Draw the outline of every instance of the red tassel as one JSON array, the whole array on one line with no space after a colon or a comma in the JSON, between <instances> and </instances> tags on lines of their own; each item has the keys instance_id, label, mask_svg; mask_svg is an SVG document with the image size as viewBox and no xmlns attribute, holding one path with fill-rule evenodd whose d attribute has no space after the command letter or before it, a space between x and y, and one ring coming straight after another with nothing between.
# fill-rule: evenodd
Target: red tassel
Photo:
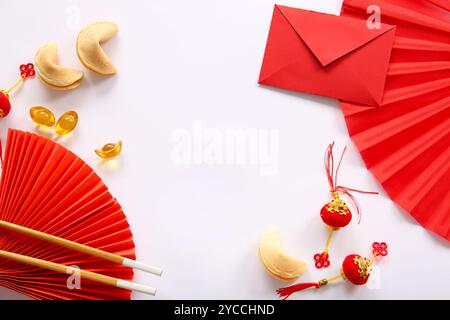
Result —
<instances>
[{"instance_id":1,"label":"red tassel","mask_svg":"<svg viewBox=\"0 0 450 320\"><path fill-rule=\"evenodd\" d=\"M280 288L276 291L283 300L287 299L289 296L296 292L298 292L311 287L320 288L320 287L319 283L299 283L294 285L282 288Z\"/></svg>"}]
</instances>

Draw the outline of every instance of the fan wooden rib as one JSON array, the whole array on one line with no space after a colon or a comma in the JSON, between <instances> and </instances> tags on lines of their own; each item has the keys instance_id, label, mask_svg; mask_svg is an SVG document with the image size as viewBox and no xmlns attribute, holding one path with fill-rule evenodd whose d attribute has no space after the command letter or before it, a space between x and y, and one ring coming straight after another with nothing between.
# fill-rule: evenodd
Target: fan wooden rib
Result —
<instances>
[{"instance_id":1,"label":"fan wooden rib","mask_svg":"<svg viewBox=\"0 0 450 320\"><path fill-rule=\"evenodd\" d=\"M37 135L9 129L7 139L2 174L0 181L0 219L123 256L135 260L135 255L133 238L126 218L117 200L113 198L104 184L89 166L71 152L60 145ZM67 276L38 268L25 265L4 259L0 259L0 285L37 299L130 299L130 291L107 286L86 280L82 281L80 290L69 290L66 284ZM131 281L133 277L132 269L16 233L0 229L0 249L66 265L75 265L84 270L91 271L118 278Z\"/></svg>"}]
</instances>

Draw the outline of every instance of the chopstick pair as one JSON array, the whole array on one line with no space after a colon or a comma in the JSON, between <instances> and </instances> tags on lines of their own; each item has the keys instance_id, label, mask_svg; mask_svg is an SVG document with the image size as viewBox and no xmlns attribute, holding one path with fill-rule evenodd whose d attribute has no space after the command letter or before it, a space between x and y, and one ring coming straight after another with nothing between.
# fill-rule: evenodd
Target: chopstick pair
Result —
<instances>
[{"instance_id":1,"label":"chopstick pair","mask_svg":"<svg viewBox=\"0 0 450 320\"><path fill-rule=\"evenodd\" d=\"M5 221L0 220L0 228L10 230L64 247L109 261L117 264L136 269L149 273L161 276L162 269L137 261L130 259L98 249L94 248L72 241L38 231ZM68 274L74 274L78 273L82 279L86 279L117 287L140 292L152 295L156 295L156 289L148 286L88 271L82 270L52 262L22 255L2 250L0 250L0 257L58 272Z\"/></svg>"}]
</instances>

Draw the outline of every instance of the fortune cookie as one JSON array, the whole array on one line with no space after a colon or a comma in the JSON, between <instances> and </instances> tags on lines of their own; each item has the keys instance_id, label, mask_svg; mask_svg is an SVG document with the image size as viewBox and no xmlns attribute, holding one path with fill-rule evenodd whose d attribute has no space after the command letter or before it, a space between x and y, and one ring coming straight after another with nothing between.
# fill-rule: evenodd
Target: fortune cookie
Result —
<instances>
[{"instance_id":1,"label":"fortune cookie","mask_svg":"<svg viewBox=\"0 0 450 320\"><path fill-rule=\"evenodd\" d=\"M101 46L102 43L108 40L118 32L118 27L115 23L106 21L101 21L90 24L80 31L77 41L77 54L80 60L85 67L101 75L112 75L116 73L116 69L111 60L104 51Z\"/></svg>"},{"instance_id":2,"label":"fortune cookie","mask_svg":"<svg viewBox=\"0 0 450 320\"><path fill-rule=\"evenodd\" d=\"M75 88L79 86L84 75L82 71L73 68L57 65L57 45L53 43L49 43L39 48L35 56L35 64L37 68L37 75L42 82L51 88L59 90L67 90Z\"/></svg>"},{"instance_id":3,"label":"fortune cookie","mask_svg":"<svg viewBox=\"0 0 450 320\"><path fill-rule=\"evenodd\" d=\"M294 281L305 272L307 268L307 264L300 260L285 254L282 248L278 231L274 229L270 229L264 233L259 245L259 257L266 270L274 277L283 281Z\"/></svg>"}]
</instances>

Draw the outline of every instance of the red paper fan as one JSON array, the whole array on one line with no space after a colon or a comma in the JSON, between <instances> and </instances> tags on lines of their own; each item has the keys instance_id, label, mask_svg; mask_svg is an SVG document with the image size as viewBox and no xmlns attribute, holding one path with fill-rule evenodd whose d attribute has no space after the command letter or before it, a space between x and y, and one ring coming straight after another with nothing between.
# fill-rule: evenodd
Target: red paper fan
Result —
<instances>
[{"instance_id":1,"label":"red paper fan","mask_svg":"<svg viewBox=\"0 0 450 320\"><path fill-rule=\"evenodd\" d=\"M371 4L381 7L381 22L397 26L396 36L386 83L383 104L379 107L370 107L345 103L341 103L349 132L360 152L367 166L395 202L409 213L424 227L445 238L450 240L450 100L450 3L446 0L345 0L341 14L364 19L368 17L366 10Z\"/></svg>"},{"instance_id":2,"label":"red paper fan","mask_svg":"<svg viewBox=\"0 0 450 320\"><path fill-rule=\"evenodd\" d=\"M89 166L71 152L60 145L37 135L9 129L0 184L0 219L123 256L135 260L135 255L133 238L126 218L118 202L112 196L105 185ZM37 299L130 299L130 291L82 279L81 289L68 289L66 283L69 276L0 258L0 285ZM133 270L117 264L10 231L0 229L0 249L69 266L74 265L86 270L126 280L133 279Z\"/></svg>"}]
</instances>

